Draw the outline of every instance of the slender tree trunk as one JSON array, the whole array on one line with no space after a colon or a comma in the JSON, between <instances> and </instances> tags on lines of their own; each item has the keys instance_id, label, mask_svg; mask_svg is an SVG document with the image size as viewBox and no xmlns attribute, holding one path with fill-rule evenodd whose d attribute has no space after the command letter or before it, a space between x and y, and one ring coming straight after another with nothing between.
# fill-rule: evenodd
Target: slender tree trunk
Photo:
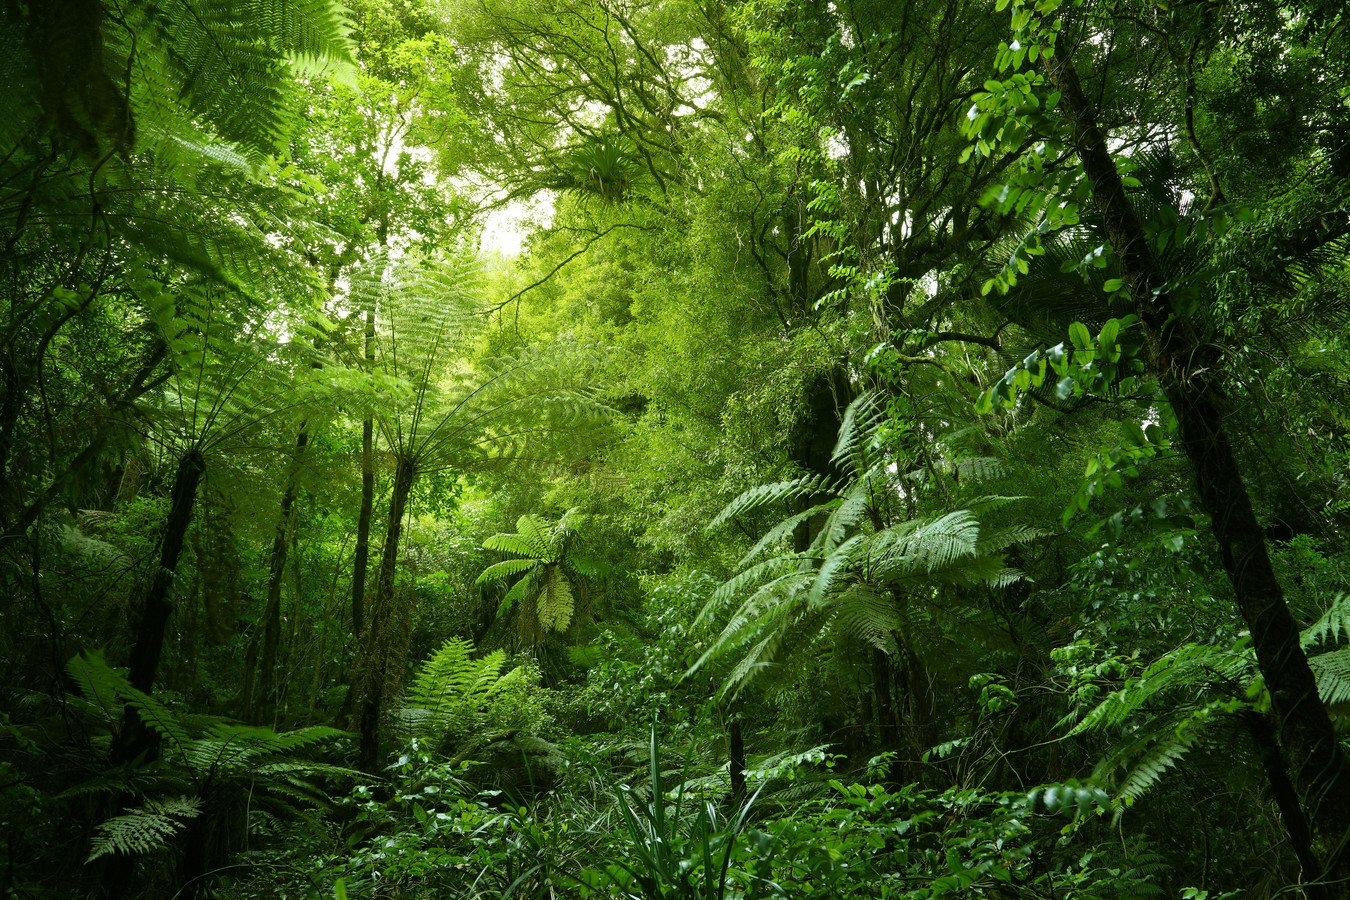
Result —
<instances>
[{"instance_id":1,"label":"slender tree trunk","mask_svg":"<svg viewBox=\"0 0 1350 900\"><path fill-rule=\"evenodd\" d=\"M129 680L132 686L147 694L152 691L162 652L167 624L172 611L171 594L177 566L191 520L199 482L205 466L201 452L193 448L180 459L171 493L169 515L165 525L159 562L144 604L130 661ZM152 752L154 748L153 734L142 722L138 714L128 705L121 731L111 753L115 762L127 761L142 752Z\"/></svg>"},{"instance_id":2,"label":"slender tree trunk","mask_svg":"<svg viewBox=\"0 0 1350 900\"><path fill-rule=\"evenodd\" d=\"M277 524L271 549L268 589L263 619L263 633L257 695L250 700L250 720L256 724L269 718L275 706L277 677L277 661L281 624L281 594L289 547L288 538L298 492L300 468L308 441L307 426L302 425L297 437L294 456L288 470Z\"/></svg>"},{"instance_id":3,"label":"slender tree trunk","mask_svg":"<svg viewBox=\"0 0 1350 900\"><path fill-rule=\"evenodd\" d=\"M359 635L363 632L365 595L369 550L369 539L373 508L374 486L373 413L368 410L363 420L362 441L362 486L361 505L358 519L355 555L353 564L352 605L353 632ZM374 358L375 315L373 308L367 312L365 338L365 357L368 370L373 370Z\"/></svg>"},{"instance_id":4,"label":"slender tree trunk","mask_svg":"<svg viewBox=\"0 0 1350 900\"><path fill-rule=\"evenodd\" d=\"M397 674L389 671L390 624L388 620L393 601L398 548L407 500L417 475L415 460L400 456L397 464L390 504L388 523L377 580L375 597L366 617L361 639L361 660L353 679L356 697L355 708L358 719L359 745L358 765L365 771L374 772L378 763L378 730L386 696L386 682Z\"/></svg>"},{"instance_id":5,"label":"slender tree trunk","mask_svg":"<svg viewBox=\"0 0 1350 900\"><path fill-rule=\"evenodd\" d=\"M737 803L744 798L746 787L746 778L745 773L746 759L741 720L738 715L733 715L729 725L729 772L731 788L730 802Z\"/></svg>"},{"instance_id":6,"label":"slender tree trunk","mask_svg":"<svg viewBox=\"0 0 1350 900\"><path fill-rule=\"evenodd\" d=\"M1161 383L1179 423L1181 444L1195 471L1198 488L1239 607L1251 635L1258 664L1271 695L1279 741L1291 770L1332 897L1350 897L1350 857L1345 848L1350 832L1350 772L1299 640L1299 633L1269 559L1264 533L1254 512L1224 420L1229 405L1216 375L1216 354L1198 341L1184 316L1175 314L1168 296L1160 290L1167 282L1118 173L1071 61L1052 58L1044 67L1061 96L1060 110L1068 117L1077 151L1089 181L1094 201L1135 302L1149 350L1151 367Z\"/></svg>"},{"instance_id":7,"label":"slender tree trunk","mask_svg":"<svg viewBox=\"0 0 1350 900\"><path fill-rule=\"evenodd\" d=\"M889 657L883 650L873 647L871 651L871 671L876 699L876 721L880 743L883 750L894 751L899 750L898 727L892 689L893 672Z\"/></svg>"},{"instance_id":8,"label":"slender tree trunk","mask_svg":"<svg viewBox=\"0 0 1350 900\"><path fill-rule=\"evenodd\" d=\"M1302 869L1302 877L1309 897L1313 900L1323 900L1332 896L1320 882L1322 875L1321 865L1314 852L1308 823L1299 804L1297 791L1289 776L1287 765L1268 716L1255 710L1247 710L1242 718L1257 747L1262 765L1270 784L1272 796L1280 812L1293 849Z\"/></svg>"}]
</instances>

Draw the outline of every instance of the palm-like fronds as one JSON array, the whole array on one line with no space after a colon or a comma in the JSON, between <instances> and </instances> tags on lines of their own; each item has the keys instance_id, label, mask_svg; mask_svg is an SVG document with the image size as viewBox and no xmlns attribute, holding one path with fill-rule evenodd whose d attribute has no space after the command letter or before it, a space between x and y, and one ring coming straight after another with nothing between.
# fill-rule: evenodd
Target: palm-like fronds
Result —
<instances>
[{"instance_id":1,"label":"palm-like fronds","mask_svg":"<svg viewBox=\"0 0 1350 900\"><path fill-rule=\"evenodd\" d=\"M499 617L517 607L520 633L527 641L535 642L551 633L564 632L572 624L576 607L572 580L584 590L580 570L596 568L592 563L569 552L579 511L574 507L553 524L536 515L528 514L517 519L517 534L495 534L484 541L484 549L513 554L520 558L505 560L488 567L478 576L477 585L520 575L503 598L499 611Z\"/></svg>"},{"instance_id":2,"label":"palm-like fronds","mask_svg":"<svg viewBox=\"0 0 1350 900\"><path fill-rule=\"evenodd\" d=\"M839 634L893 654L900 652L897 635L932 628L934 612L923 609L938 584L1007 583L1018 575L1005 567L997 551L1040 534L1033 529L1003 529L984 540L977 513L967 508L932 518L883 525L887 507L900 488L895 474L876 446L873 435L885 413L875 394L863 394L847 408L832 459L849 474L842 482L813 475L749 489L726 506L709 527L745 513L804 497L818 501L811 508L791 514L772 526L741 560L742 570L717 589L699 616L705 619L730 602L736 604L726 625L693 669L733 652L739 657L723 689L734 692L796 652L820 645ZM800 525L810 522L815 535L805 552L773 553Z\"/></svg>"},{"instance_id":3,"label":"palm-like fronds","mask_svg":"<svg viewBox=\"0 0 1350 900\"><path fill-rule=\"evenodd\" d=\"M1080 716L1073 712L1059 723L1063 725L1078 718L1066 737L1088 732L1109 733L1128 727L1130 735L1114 744L1094 769L1094 778L1104 782L1116 781L1117 798L1127 807L1151 788L1214 728L1236 725L1235 712L1256 713L1251 705L1252 681L1259 677L1254 653L1245 637L1229 649L1207 644L1185 644L1162 656ZM1350 647L1342 647L1308 657L1320 697L1335 712L1350 701ZM1323 617L1300 635L1306 650L1350 635L1350 603L1344 594L1336 597Z\"/></svg>"}]
</instances>

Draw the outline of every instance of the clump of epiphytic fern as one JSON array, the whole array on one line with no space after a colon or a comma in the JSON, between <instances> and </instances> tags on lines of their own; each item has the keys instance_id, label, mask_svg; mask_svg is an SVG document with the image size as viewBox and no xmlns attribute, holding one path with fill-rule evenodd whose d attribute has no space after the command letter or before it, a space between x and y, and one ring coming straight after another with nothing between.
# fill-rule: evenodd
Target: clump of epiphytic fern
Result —
<instances>
[{"instance_id":1,"label":"clump of epiphytic fern","mask_svg":"<svg viewBox=\"0 0 1350 900\"><path fill-rule=\"evenodd\" d=\"M618 204L627 198L640 178L641 170L631 141L621 136L603 136L584 141L581 145L570 150L564 158L561 175L556 187L578 198L583 204L594 200L606 205Z\"/></svg>"}]
</instances>

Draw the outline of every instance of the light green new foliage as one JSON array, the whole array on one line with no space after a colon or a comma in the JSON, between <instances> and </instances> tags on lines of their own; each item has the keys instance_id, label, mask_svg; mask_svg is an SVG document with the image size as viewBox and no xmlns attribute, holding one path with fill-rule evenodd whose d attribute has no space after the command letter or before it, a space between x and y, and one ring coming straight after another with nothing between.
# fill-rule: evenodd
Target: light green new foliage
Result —
<instances>
[{"instance_id":1,"label":"light green new foliage","mask_svg":"<svg viewBox=\"0 0 1350 900\"><path fill-rule=\"evenodd\" d=\"M473 659L474 644L460 639L450 639L428 658L405 692L405 706L401 715L401 727L406 737L429 740L439 745L466 737L484 727L529 730L537 726L543 714L527 696L538 681L537 670L519 665L504 675L500 674L506 659L504 651L497 650L479 659Z\"/></svg>"}]
</instances>

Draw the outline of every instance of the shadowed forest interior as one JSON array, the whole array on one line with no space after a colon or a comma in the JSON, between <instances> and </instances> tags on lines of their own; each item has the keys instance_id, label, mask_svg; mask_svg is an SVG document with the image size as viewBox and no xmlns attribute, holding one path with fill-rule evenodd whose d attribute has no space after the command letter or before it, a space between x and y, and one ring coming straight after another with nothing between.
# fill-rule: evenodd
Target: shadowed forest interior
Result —
<instances>
[{"instance_id":1,"label":"shadowed forest interior","mask_svg":"<svg viewBox=\"0 0 1350 900\"><path fill-rule=\"evenodd\" d=\"M462 898L660 900L1350 898L1350 11L1339 0L349 0L7 0L0 17L0 898Z\"/></svg>"}]
</instances>

